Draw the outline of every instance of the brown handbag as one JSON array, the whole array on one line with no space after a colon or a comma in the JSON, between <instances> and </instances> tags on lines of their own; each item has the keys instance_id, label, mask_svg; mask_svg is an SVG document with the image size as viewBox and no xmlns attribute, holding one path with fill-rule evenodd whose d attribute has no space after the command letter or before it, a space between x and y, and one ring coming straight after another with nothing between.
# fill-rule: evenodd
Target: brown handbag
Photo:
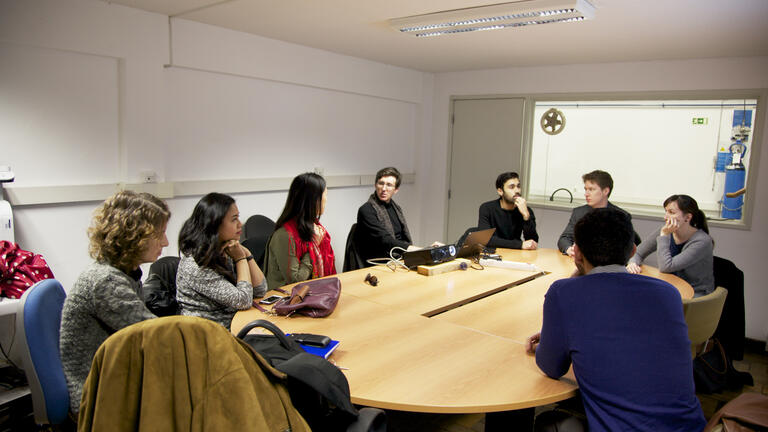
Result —
<instances>
[{"instance_id":1,"label":"brown handbag","mask_svg":"<svg viewBox=\"0 0 768 432\"><path fill-rule=\"evenodd\" d=\"M324 317L330 315L337 305L341 290L341 283L337 277L309 280L295 285L292 289L290 297L277 302L272 310L279 315L291 315L295 313L311 317Z\"/></svg>"}]
</instances>

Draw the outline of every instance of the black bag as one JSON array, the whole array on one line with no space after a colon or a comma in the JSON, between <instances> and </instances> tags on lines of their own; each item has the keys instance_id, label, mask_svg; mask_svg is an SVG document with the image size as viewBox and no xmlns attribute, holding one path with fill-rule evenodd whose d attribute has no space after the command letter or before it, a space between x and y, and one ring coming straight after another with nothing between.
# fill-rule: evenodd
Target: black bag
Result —
<instances>
[{"instance_id":1,"label":"black bag","mask_svg":"<svg viewBox=\"0 0 768 432\"><path fill-rule=\"evenodd\" d=\"M733 366L722 345L718 339L713 338L708 341L707 348L693 359L693 368L695 387L697 393L719 393L725 390L738 390L744 385L753 385L753 380L749 373L737 371Z\"/></svg>"},{"instance_id":2,"label":"black bag","mask_svg":"<svg viewBox=\"0 0 768 432\"><path fill-rule=\"evenodd\" d=\"M723 391L726 387L728 374L728 362L721 344L716 340L709 340L712 342L712 348L703 352L695 357L693 361L693 367L695 387L697 393L718 393Z\"/></svg>"},{"instance_id":3,"label":"black bag","mask_svg":"<svg viewBox=\"0 0 768 432\"><path fill-rule=\"evenodd\" d=\"M293 404L307 422L312 430L330 431L335 430L343 430L358 419L358 411L351 402L348 381L342 372L334 365L320 357L306 353L297 342L286 336L277 326L266 320L255 320L245 326L237 335L270 363L275 368L288 375L287 387ZM259 326L270 331L271 335L248 335L249 330Z\"/></svg>"}]
</instances>

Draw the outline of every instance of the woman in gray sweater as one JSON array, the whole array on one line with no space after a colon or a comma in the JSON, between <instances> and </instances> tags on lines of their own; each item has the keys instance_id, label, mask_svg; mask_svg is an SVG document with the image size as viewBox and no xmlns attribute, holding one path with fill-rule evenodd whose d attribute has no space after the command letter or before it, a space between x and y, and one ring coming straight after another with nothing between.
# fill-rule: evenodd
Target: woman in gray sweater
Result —
<instances>
[{"instance_id":1,"label":"woman in gray sweater","mask_svg":"<svg viewBox=\"0 0 768 432\"><path fill-rule=\"evenodd\" d=\"M250 251L239 243L239 238L242 231L242 224L239 219L239 210L233 198L227 195L213 192L205 196L197 203L190 218L186 220L179 235L179 251L183 254L178 267L176 280L177 292L177 300L183 315L199 316L219 323L228 329L237 310L250 309L254 298L263 296L267 290L267 285L263 274L256 263Z\"/></svg>"},{"instance_id":2,"label":"woman in gray sweater","mask_svg":"<svg viewBox=\"0 0 768 432\"><path fill-rule=\"evenodd\" d=\"M640 273L643 260L653 252L657 251L658 261L658 268L661 272L674 274L689 283L694 288L694 296L697 297L711 293L714 289L713 262L713 240L709 235L705 216L694 199L687 195L674 195L664 200L665 216L665 224L642 242L627 266L628 271L632 273Z\"/></svg>"},{"instance_id":3,"label":"woman in gray sweater","mask_svg":"<svg viewBox=\"0 0 768 432\"><path fill-rule=\"evenodd\" d=\"M170 212L164 202L150 194L121 191L109 198L95 211L91 226L88 231L90 242L90 255L96 261L81 273L69 291L63 307L60 337L61 358L70 396L70 408L73 415L78 413L83 385L89 372L93 357L97 349L111 334L134 323L155 317L145 306L141 295L140 264L154 262L168 243L165 233Z\"/></svg>"}]
</instances>

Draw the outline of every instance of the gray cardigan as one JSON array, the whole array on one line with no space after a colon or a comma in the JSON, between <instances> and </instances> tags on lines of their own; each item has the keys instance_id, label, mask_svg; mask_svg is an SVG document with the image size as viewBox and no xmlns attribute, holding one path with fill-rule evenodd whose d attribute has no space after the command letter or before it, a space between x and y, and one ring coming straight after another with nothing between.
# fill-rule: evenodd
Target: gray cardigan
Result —
<instances>
[{"instance_id":1,"label":"gray cardigan","mask_svg":"<svg viewBox=\"0 0 768 432\"><path fill-rule=\"evenodd\" d=\"M177 299L182 315L197 316L212 320L230 329L232 319L238 310L245 310L251 307L254 298L263 296L267 290L266 277L260 285L254 286L245 281L238 281L236 285L231 283L223 276L212 269L198 266L193 257L183 256L179 263L176 280L177 292Z\"/></svg>"},{"instance_id":2,"label":"gray cardigan","mask_svg":"<svg viewBox=\"0 0 768 432\"><path fill-rule=\"evenodd\" d=\"M94 355L100 345L113 333L132 324L156 317L146 307L140 296L141 282L134 279L122 271L107 264L94 263L81 273L68 293L63 306L60 337L60 348L62 364L68 387L70 398L70 408L73 413L78 413L83 385L89 372Z\"/></svg>"},{"instance_id":3,"label":"gray cardigan","mask_svg":"<svg viewBox=\"0 0 768 432\"><path fill-rule=\"evenodd\" d=\"M713 261L713 241L707 233L700 229L696 231L693 235L684 245L680 253L673 257L670 251L670 243L673 235L661 236L659 228L639 245L635 254L629 261L639 266L647 256L656 250L658 258L658 268L661 272L675 274L693 286L695 298L710 293L714 290Z\"/></svg>"}]
</instances>

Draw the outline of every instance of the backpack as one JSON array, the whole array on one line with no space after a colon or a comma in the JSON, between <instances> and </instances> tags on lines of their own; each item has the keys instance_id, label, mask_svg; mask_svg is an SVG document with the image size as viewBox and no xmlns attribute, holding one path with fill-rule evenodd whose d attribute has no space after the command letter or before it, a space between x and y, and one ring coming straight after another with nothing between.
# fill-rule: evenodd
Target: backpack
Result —
<instances>
[{"instance_id":1,"label":"backpack","mask_svg":"<svg viewBox=\"0 0 768 432\"><path fill-rule=\"evenodd\" d=\"M351 424L357 421L358 411L351 402L348 381L342 372L334 365L325 359L305 352L296 341L289 337L271 322L264 320L254 320L241 329L237 336L264 358L274 367L287 375L287 386L293 404L309 425L312 430L344 430ZM271 334L246 334L255 327L267 329ZM383 421L383 413L379 422Z\"/></svg>"}]
</instances>

